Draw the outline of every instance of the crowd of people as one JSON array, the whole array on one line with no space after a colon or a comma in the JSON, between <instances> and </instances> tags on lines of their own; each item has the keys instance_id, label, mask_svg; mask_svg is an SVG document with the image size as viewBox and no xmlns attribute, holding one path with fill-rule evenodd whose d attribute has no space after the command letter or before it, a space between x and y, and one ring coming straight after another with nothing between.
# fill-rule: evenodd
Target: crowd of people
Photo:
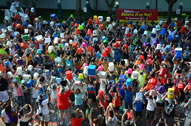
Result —
<instances>
[{"instance_id":1,"label":"crowd of people","mask_svg":"<svg viewBox=\"0 0 191 126\"><path fill-rule=\"evenodd\" d=\"M11 23L4 20L6 28L0 30L0 89L1 117L6 126L15 126L18 124L21 126L37 125L46 126L50 125L52 115L54 118L59 117L56 121L57 125L65 126L69 125L76 126L120 126L169 126L177 125L191 126L191 65L191 43L190 18L182 20L165 21L163 20L157 22L144 20L138 21L130 21L122 23L109 17L103 18L103 16L93 16L86 20L77 20L72 13L67 20L60 22L55 14L51 14L49 21L45 20L26 9L25 13L30 17L26 22L22 22L18 17L14 17ZM184 119L183 122L176 121L175 117Z\"/></svg>"}]
</instances>

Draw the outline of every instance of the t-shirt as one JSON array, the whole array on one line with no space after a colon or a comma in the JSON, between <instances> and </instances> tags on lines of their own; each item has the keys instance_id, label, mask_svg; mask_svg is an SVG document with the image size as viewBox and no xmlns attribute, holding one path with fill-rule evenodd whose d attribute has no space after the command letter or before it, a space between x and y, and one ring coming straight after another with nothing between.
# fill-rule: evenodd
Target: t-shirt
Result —
<instances>
[{"instance_id":1,"label":"t-shirt","mask_svg":"<svg viewBox=\"0 0 191 126\"><path fill-rule=\"evenodd\" d=\"M42 102L42 114L45 115L49 114L48 103L48 99L44 100Z\"/></svg>"},{"instance_id":2,"label":"t-shirt","mask_svg":"<svg viewBox=\"0 0 191 126\"><path fill-rule=\"evenodd\" d=\"M174 114L175 110L175 106L174 101L168 102L171 101L167 98L165 98L165 105L164 109L165 111L165 115L169 117L174 117L174 116L175 112Z\"/></svg>"},{"instance_id":3,"label":"t-shirt","mask_svg":"<svg viewBox=\"0 0 191 126\"><path fill-rule=\"evenodd\" d=\"M70 105L69 101L69 97L71 93L70 90L65 91L64 93L60 93L60 88L57 88L57 106L59 110L64 110L68 109L69 105Z\"/></svg>"},{"instance_id":4,"label":"t-shirt","mask_svg":"<svg viewBox=\"0 0 191 126\"><path fill-rule=\"evenodd\" d=\"M16 86L14 85L13 87L14 91L14 95L17 96L22 96L22 88L20 86Z\"/></svg>"},{"instance_id":5,"label":"t-shirt","mask_svg":"<svg viewBox=\"0 0 191 126\"><path fill-rule=\"evenodd\" d=\"M81 126L82 118L71 118L71 120L72 126Z\"/></svg>"},{"instance_id":6,"label":"t-shirt","mask_svg":"<svg viewBox=\"0 0 191 126\"><path fill-rule=\"evenodd\" d=\"M4 108L1 112L1 116L4 120L5 123L10 123L8 121L8 117L5 111L5 110Z\"/></svg>"},{"instance_id":7,"label":"t-shirt","mask_svg":"<svg viewBox=\"0 0 191 126\"><path fill-rule=\"evenodd\" d=\"M82 105L83 104L82 95L80 92L79 94L75 94L75 105Z\"/></svg>"},{"instance_id":8,"label":"t-shirt","mask_svg":"<svg viewBox=\"0 0 191 126\"><path fill-rule=\"evenodd\" d=\"M139 102L137 101L134 103L135 105L136 112L142 112L142 108L143 102L141 101Z\"/></svg>"},{"instance_id":9,"label":"t-shirt","mask_svg":"<svg viewBox=\"0 0 191 126\"><path fill-rule=\"evenodd\" d=\"M147 98L148 101L146 109L150 111L154 111L155 109L155 102L154 104L153 99L151 99Z\"/></svg>"},{"instance_id":10,"label":"t-shirt","mask_svg":"<svg viewBox=\"0 0 191 126\"><path fill-rule=\"evenodd\" d=\"M133 96L131 91L130 90L126 90L125 92L125 96L124 97L125 103L132 103L133 101Z\"/></svg>"},{"instance_id":11,"label":"t-shirt","mask_svg":"<svg viewBox=\"0 0 191 126\"><path fill-rule=\"evenodd\" d=\"M39 94L40 91L38 89L34 88L32 88L32 98L38 98Z\"/></svg>"}]
</instances>

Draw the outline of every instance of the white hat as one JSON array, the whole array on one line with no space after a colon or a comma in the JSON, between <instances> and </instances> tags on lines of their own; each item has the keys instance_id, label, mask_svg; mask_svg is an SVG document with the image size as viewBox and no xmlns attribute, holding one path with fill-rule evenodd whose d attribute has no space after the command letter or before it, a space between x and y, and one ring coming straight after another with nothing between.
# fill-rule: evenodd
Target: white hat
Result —
<instances>
[{"instance_id":1,"label":"white hat","mask_svg":"<svg viewBox=\"0 0 191 126\"><path fill-rule=\"evenodd\" d=\"M57 38L56 36L53 41L55 43L53 44L58 44L59 40L58 36Z\"/></svg>"},{"instance_id":2,"label":"white hat","mask_svg":"<svg viewBox=\"0 0 191 126\"><path fill-rule=\"evenodd\" d=\"M106 17L106 21L109 22L111 21L111 18L110 17Z\"/></svg>"},{"instance_id":3,"label":"white hat","mask_svg":"<svg viewBox=\"0 0 191 126\"><path fill-rule=\"evenodd\" d=\"M138 72L137 71L133 71L132 73L132 77L133 79L137 79L138 77Z\"/></svg>"},{"instance_id":4,"label":"white hat","mask_svg":"<svg viewBox=\"0 0 191 126\"><path fill-rule=\"evenodd\" d=\"M133 34L137 34L138 32L138 30L136 29L134 29Z\"/></svg>"},{"instance_id":5,"label":"white hat","mask_svg":"<svg viewBox=\"0 0 191 126\"><path fill-rule=\"evenodd\" d=\"M153 34L156 34L157 31L156 28L153 28L152 31Z\"/></svg>"},{"instance_id":6,"label":"white hat","mask_svg":"<svg viewBox=\"0 0 191 126\"><path fill-rule=\"evenodd\" d=\"M103 22L103 16L98 16L98 18L99 22Z\"/></svg>"},{"instance_id":7,"label":"white hat","mask_svg":"<svg viewBox=\"0 0 191 126\"><path fill-rule=\"evenodd\" d=\"M160 31L160 25L156 25L156 30L159 31Z\"/></svg>"}]
</instances>

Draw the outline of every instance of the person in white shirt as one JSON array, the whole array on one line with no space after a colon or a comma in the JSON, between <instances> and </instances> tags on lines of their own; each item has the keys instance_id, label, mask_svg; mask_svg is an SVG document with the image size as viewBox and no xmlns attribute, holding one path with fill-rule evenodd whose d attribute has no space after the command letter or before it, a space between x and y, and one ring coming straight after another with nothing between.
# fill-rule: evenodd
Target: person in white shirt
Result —
<instances>
[{"instance_id":1,"label":"person in white shirt","mask_svg":"<svg viewBox=\"0 0 191 126\"><path fill-rule=\"evenodd\" d=\"M8 120L8 117L5 111L5 109L7 105L5 102L2 106L3 110L1 112L1 117L6 126L10 126L10 124Z\"/></svg>"},{"instance_id":2,"label":"person in white shirt","mask_svg":"<svg viewBox=\"0 0 191 126\"><path fill-rule=\"evenodd\" d=\"M41 119L41 125L44 126L45 123L45 126L48 126L48 123L50 120L49 110L48 105L48 99L46 99L42 101L41 104L41 110L42 114Z\"/></svg>"},{"instance_id":3,"label":"person in white shirt","mask_svg":"<svg viewBox=\"0 0 191 126\"><path fill-rule=\"evenodd\" d=\"M36 113L37 106L36 102L40 92L38 88L37 90L37 86L35 84L32 88L32 103L34 106L33 107L33 111L35 111Z\"/></svg>"},{"instance_id":4,"label":"person in white shirt","mask_svg":"<svg viewBox=\"0 0 191 126\"><path fill-rule=\"evenodd\" d=\"M55 83L51 85L50 84L48 88L51 101L50 101L53 108L54 108L54 112L56 113L57 108L56 110L57 106L57 94L56 90L57 88L57 84Z\"/></svg>"},{"instance_id":5,"label":"person in white shirt","mask_svg":"<svg viewBox=\"0 0 191 126\"><path fill-rule=\"evenodd\" d=\"M154 119L155 109L156 103L154 97L150 94L149 93L151 91L146 92L144 95L147 99L148 103L147 101L146 112L145 118L146 116L146 122L147 126L150 125L152 126L154 123ZM151 124L148 123L151 122Z\"/></svg>"},{"instance_id":6,"label":"person in white shirt","mask_svg":"<svg viewBox=\"0 0 191 126\"><path fill-rule=\"evenodd\" d=\"M21 109L19 113L20 119L20 126L28 126L31 114L32 114L32 106L29 104L25 104ZM25 110L27 106L28 108L29 106L30 110L27 114L24 114L24 108Z\"/></svg>"}]
</instances>

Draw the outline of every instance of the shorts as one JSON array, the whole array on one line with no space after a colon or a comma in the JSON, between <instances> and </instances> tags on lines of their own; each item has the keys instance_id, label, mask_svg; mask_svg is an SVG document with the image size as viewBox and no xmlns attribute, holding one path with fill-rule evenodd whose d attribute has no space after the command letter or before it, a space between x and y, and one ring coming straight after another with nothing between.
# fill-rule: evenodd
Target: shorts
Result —
<instances>
[{"instance_id":1,"label":"shorts","mask_svg":"<svg viewBox=\"0 0 191 126\"><path fill-rule=\"evenodd\" d=\"M157 107L164 107L166 105L163 103L158 103L157 101Z\"/></svg>"},{"instance_id":2,"label":"shorts","mask_svg":"<svg viewBox=\"0 0 191 126\"><path fill-rule=\"evenodd\" d=\"M43 114L40 118L41 121L48 122L50 121L50 115L48 114L44 115Z\"/></svg>"},{"instance_id":3,"label":"shorts","mask_svg":"<svg viewBox=\"0 0 191 126\"><path fill-rule=\"evenodd\" d=\"M51 103L56 105L57 101L57 99L55 98L51 98Z\"/></svg>"},{"instance_id":4,"label":"shorts","mask_svg":"<svg viewBox=\"0 0 191 126\"><path fill-rule=\"evenodd\" d=\"M125 103L125 109L132 109L132 104L130 103Z\"/></svg>"},{"instance_id":5,"label":"shorts","mask_svg":"<svg viewBox=\"0 0 191 126\"><path fill-rule=\"evenodd\" d=\"M147 110L146 111L145 119L148 120L153 120L154 118L154 113L156 112Z\"/></svg>"},{"instance_id":6,"label":"shorts","mask_svg":"<svg viewBox=\"0 0 191 126\"><path fill-rule=\"evenodd\" d=\"M28 122L24 122L20 121L20 126L28 126Z\"/></svg>"},{"instance_id":7,"label":"shorts","mask_svg":"<svg viewBox=\"0 0 191 126\"><path fill-rule=\"evenodd\" d=\"M81 110L83 110L83 104L81 105L75 105L76 110L78 108Z\"/></svg>"},{"instance_id":8,"label":"shorts","mask_svg":"<svg viewBox=\"0 0 191 126\"><path fill-rule=\"evenodd\" d=\"M142 112L135 112L135 117L142 117Z\"/></svg>"},{"instance_id":9,"label":"shorts","mask_svg":"<svg viewBox=\"0 0 191 126\"><path fill-rule=\"evenodd\" d=\"M3 91L0 91L0 101L5 102L9 100L9 96L7 90Z\"/></svg>"},{"instance_id":10,"label":"shorts","mask_svg":"<svg viewBox=\"0 0 191 126\"><path fill-rule=\"evenodd\" d=\"M63 110L59 110L59 112L69 112L70 107L68 107L68 108Z\"/></svg>"}]
</instances>

